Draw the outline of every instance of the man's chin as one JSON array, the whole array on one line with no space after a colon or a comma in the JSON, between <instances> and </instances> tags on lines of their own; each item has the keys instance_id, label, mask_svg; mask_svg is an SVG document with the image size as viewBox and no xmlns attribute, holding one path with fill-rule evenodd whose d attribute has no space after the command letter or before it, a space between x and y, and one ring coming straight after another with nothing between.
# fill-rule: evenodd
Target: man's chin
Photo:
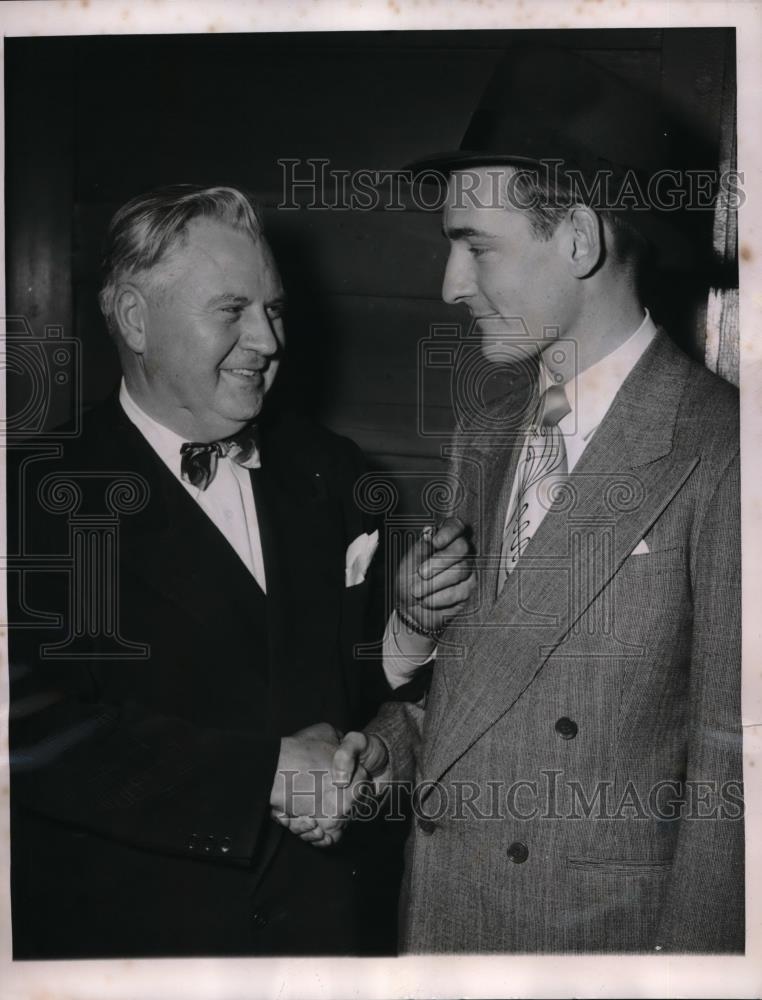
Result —
<instances>
[{"instance_id":1,"label":"man's chin","mask_svg":"<svg viewBox=\"0 0 762 1000\"><path fill-rule=\"evenodd\" d=\"M234 434L256 420L260 415L262 408L262 400L258 405L239 410L229 417L231 425L235 425L235 429L229 433Z\"/></svg>"},{"instance_id":2,"label":"man's chin","mask_svg":"<svg viewBox=\"0 0 762 1000\"><path fill-rule=\"evenodd\" d=\"M217 410L214 414L209 414L203 423L203 434L199 433L198 440L223 440L235 436L248 425L257 419L261 411L263 400L259 400L256 405L252 404L245 407L237 406Z\"/></svg>"},{"instance_id":3,"label":"man's chin","mask_svg":"<svg viewBox=\"0 0 762 1000\"><path fill-rule=\"evenodd\" d=\"M261 388L256 391L250 390L244 393L237 393L222 400L217 410L220 415L230 420L244 424L248 423L257 417L261 411L264 404L265 396L265 389Z\"/></svg>"},{"instance_id":4,"label":"man's chin","mask_svg":"<svg viewBox=\"0 0 762 1000\"><path fill-rule=\"evenodd\" d=\"M517 338L513 339L508 337L494 338L484 337L481 344L481 351L484 358L494 364L508 365L528 361L537 357L541 346L536 341Z\"/></svg>"}]
</instances>

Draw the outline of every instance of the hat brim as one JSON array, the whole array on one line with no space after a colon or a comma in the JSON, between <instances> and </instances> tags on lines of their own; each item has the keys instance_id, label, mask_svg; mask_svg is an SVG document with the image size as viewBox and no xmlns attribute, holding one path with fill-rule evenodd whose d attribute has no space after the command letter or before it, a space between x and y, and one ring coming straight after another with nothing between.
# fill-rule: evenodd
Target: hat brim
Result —
<instances>
[{"instance_id":1,"label":"hat brim","mask_svg":"<svg viewBox=\"0 0 762 1000\"><path fill-rule=\"evenodd\" d=\"M414 178L425 172L435 172L446 175L453 171L467 167L498 165L538 166L542 160L514 154L488 153L474 151L457 150L439 153L411 162L404 169L411 171Z\"/></svg>"}]
</instances>

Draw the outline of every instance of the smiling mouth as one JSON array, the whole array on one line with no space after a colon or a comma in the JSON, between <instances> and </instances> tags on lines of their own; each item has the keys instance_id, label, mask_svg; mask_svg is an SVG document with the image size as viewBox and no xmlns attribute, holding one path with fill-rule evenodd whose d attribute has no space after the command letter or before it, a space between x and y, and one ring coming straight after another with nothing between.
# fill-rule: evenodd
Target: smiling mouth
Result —
<instances>
[{"instance_id":1,"label":"smiling mouth","mask_svg":"<svg viewBox=\"0 0 762 1000\"><path fill-rule=\"evenodd\" d=\"M234 376L247 379L257 379L262 377L262 369L238 368L233 368L231 369L221 369L221 371Z\"/></svg>"}]
</instances>

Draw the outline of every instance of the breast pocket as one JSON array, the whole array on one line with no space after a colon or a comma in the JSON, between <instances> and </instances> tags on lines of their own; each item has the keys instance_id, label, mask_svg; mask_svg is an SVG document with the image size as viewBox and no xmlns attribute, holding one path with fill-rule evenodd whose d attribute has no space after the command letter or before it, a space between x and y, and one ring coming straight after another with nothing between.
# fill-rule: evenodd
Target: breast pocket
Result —
<instances>
[{"instance_id":1,"label":"breast pocket","mask_svg":"<svg viewBox=\"0 0 762 1000\"><path fill-rule=\"evenodd\" d=\"M614 630L622 641L653 650L670 648L675 638L675 630L682 630L692 603L689 568L686 549L679 547L672 547L628 556L614 579L614 607L612 613Z\"/></svg>"},{"instance_id":2,"label":"breast pocket","mask_svg":"<svg viewBox=\"0 0 762 1000\"><path fill-rule=\"evenodd\" d=\"M631 574L643 576L673 573L688 573L687 554L684 549L678 546L668 548L640 551L636 550L627 557L622 566L622 570L627 574Z\"/></svg>"}]
</instances>

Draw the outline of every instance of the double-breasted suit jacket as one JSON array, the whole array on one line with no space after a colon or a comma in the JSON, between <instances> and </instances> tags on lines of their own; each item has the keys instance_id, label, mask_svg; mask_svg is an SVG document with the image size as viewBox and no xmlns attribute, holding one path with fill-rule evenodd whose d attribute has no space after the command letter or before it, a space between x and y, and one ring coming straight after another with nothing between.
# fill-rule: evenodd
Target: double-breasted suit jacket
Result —
<instances>
[{"instance_id":1,"label":"double-breasted suit jacket","mask_svg":"<svg viewBox=\"0 0 762 1000\"><path fill-rule=\"evenodd\" d=\"M353 661L353 644L362 640L367 583L345 587L345 554L349 543L369 527L353 500L353 485L363 465L353 444L296 419L262 423L262 468L251 472L260 525L267 580L267 597L222 535L156 455L114 399L89 414L83 434L59 456L24 462L9 500L11 527L21 526L22 546L45 572L27 574L17 591L15 619L40 626L13 629L12 646L13 937L15 957L353 952L356 944L355 887L361 883L351 849L320 853L272 822L268 803L282 736L321 720L343 729L355 723L362 664ZM110 483L133 513L121 513L110 572L93 574L79 597L70 571L76 533L71 528L109 513L103 498ZM59 502L79 491L81 500L63 516ZM101 557L95 545L83 562ZM99 602L114 611L92 612Z\"/></svg>"},{"instance_id":2,"label":"double-breasted suit jacket","mask_svg":"<svg viewBox=\"0 0 762 1000\"><path fill-rule=\"evenodd\" d=\"M741 951L744 945L743 827L740 682L740 535L737 394L732 387L693 362L660 333L633 369L498 597L494 596L505 512L520 445L501 447L493 432L456 439L454 471L461 488L460 517L471 526L480 566L480 586L469 609L446 633L440 645L424 712L420 706L385 706L370 726L390 747L394 777L420 782L415 824L408 842L401 914L403 948L410 951Z\"/></svg>"}]
</instances>

